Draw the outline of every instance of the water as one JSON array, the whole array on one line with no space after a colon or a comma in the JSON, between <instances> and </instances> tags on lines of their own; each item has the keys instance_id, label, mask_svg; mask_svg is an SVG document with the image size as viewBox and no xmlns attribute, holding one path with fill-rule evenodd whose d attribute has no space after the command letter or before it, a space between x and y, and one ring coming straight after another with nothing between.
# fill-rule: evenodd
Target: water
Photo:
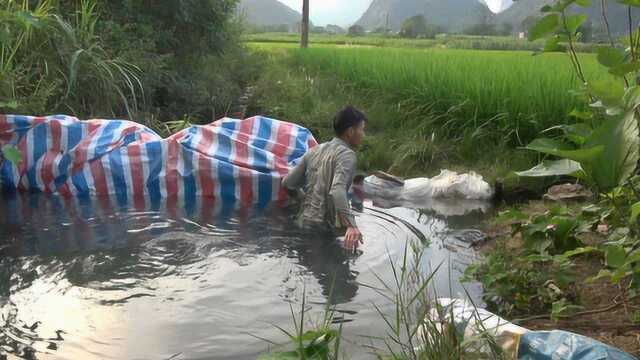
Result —
<instances>
[{"instance_id":1,"label":"water","mask_svg":"<svg viewBox=\"0 0 640 360\"><path fill-rule=\"evenodd\" d=\"M260 337L283 343L285 339L273 324L293 329L290 306L299 312L304 290L310 307L309 318L319 317L328 301L334 304L344 325L345 346L353 359L371 359L373 354L362 345L381 345L369 337L384 335L386 329L373 304L390 313L393 307L373 290L382 286L376 274L385 281L392 281L390 261L397 263L402 259L408 241L427 247L425 260L420 264L426 271L443 262L442 270L434 278L439 296L465 296L458 278L476 255L463 240L471 234L461 230L475 227L480 219L476 212L467 216L443 217L405 208L381 209L369 203L357 219L366 240L358 253L350 253L326 235L303 232L295 228L291 210L279 207L240 209L207 200L196 204L164 203L153 209L133 204L128 208L119 208L109 199L68 200L44 195L16 195L0 199L0 346L0 354L41 359L252 359L269 347ZM465 284L467 289L477 301L481 292L478 284Z\"/></svg>"}]
</instances>

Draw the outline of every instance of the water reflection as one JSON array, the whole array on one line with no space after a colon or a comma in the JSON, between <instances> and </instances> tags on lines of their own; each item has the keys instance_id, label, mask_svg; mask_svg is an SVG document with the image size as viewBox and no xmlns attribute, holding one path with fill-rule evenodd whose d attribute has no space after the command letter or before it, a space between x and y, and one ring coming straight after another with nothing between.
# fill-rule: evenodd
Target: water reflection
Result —
<instances>
[{"instance_id":1,"label":"water reflection","mask_svg":"<svg viewBox=\"0 0 640 360\"><path fill-rule=\"evenodd\" d=\"M370 287L377 284L377 276L390 280L388 263L402 256L406 241L419 241L430 245L429 262L447 261L458 277L474 255L463 248L454 252L447 248L450 229L445 220L408 209L382 210L368 204L358 219L366 238L360 254L349 254L331 235L295 229L292 212L275 204L265 207L242 208L205 198L186 205L176 200L141 207L133 203L121 208L110 198L67 199L39 194L27 195L6 195L0 201L0 304L4 325L0 327L0 353L10 353L25 358L102 359L168 358L178 354L177 359L204 358L239 359L252 358L268 346L253 336L277 340L279 333L271 324L290 325L289 304L300 304L304 286L311 304L318 304L316 311L321 311L327 302L334 304L350 323L345 333L352 338L383 335L384 329L372 304L380 298ZM438 285L444 292L464 293L458 283L451 287L446 274Z\"/></svg>"}]
</instances>

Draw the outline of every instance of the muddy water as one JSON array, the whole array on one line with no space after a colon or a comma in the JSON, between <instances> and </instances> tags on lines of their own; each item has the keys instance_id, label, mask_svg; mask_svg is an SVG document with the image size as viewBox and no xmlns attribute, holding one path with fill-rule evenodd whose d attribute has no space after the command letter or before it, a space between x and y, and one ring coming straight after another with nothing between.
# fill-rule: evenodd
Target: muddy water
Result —
<instances>
[{"instance_id":1,"label":"muddy water","mask_svg":"<svg viewBox=\"0 0 640 360\"><path fill-rule=\"evenodd\" d=\"M169 202L147 207L119 207L110 199L65 199L43 195L3 196L0 202L0 353L13 357L48 359L250 359L269 348L263 338L281 342L285 340L273 324L292 329L290 306L299 311L305 290L310 319L319 316L328 302L333 304L344 324L345 346L353 359L372 358L367 345L380 345L369 337L384 335L386 329L373 304L391 313L393 307L374 290L381 287L378 277L387 282L393 280L390 263L402 260L407 242L425 246L425 256L419 265L427 271L442 263L442 270L435 277L435 289L440 296L465 296L458 278L476 255L465 242L475 234L465 230L476 226L480 219L477 212L461 217L462 211L447 211L442 215L404 208L383 209L368 203L357 218L366 239L358 253L348 253L331 236L295 229L292 210L273 205L267 208L240 208L207 200L192 204ZM481 291L477 284L464 284L471 295L478 300ZM458 204L450 203L448 209L458 209Z\"/></svg>"}]
</instances>

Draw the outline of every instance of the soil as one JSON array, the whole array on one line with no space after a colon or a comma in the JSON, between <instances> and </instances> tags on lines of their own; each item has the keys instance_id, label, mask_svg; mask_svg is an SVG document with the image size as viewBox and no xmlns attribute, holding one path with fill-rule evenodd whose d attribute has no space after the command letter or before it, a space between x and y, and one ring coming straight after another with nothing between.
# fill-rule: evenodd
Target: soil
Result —
<instances>
[{"instance_id":1,"label":"soil","mask_svg":"<svg viewBox=\"0 0 640 360\"><path fill-rule=\"evenodd\" d=\"M625 351L634 356L640 357L640 297L631 298L625 291L625 283L614 285L607 279L592 281L586 281L595 276L602 267L602 256L583 256L574 259L577 278L575 287L582 309L575 314L554 322L548 316L532 319L507 319L515 322L519 325L532 330L550 330L559 329L587 336ZM519 249L522 245L522 240L519 234L511 234L511 224L505 223L495 223L487 225L485 232L490 240L480 248L480 252L489 252L495 249L498 241L509 249ZM532 201L519 210L531 215L544 213L549 204L541 201ZM604 236L595 232L586 234L580 239L587 245L596 245L604 240Z\"/></svg>"}]
</instances>

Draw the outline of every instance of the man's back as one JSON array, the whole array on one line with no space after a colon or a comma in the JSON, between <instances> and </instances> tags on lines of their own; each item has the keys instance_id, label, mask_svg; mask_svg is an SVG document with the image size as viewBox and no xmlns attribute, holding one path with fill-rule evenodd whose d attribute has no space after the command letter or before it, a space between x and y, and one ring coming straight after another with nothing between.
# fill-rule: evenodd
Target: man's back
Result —
<instances>
[{"instance_id":1,"label":"man's back","mask_svg":"<svg viewBox=\"0 0 640 360\"><path fill-rule=\"evenodd\" d=\"M289 189L303 188L305 193L300 216L304 225L328 225L332 228L355 226L355 222L349 206L346 194L355 173L357 160L356 153L342 140L336 137L332 141L324 143L309 151L300 164L282 183Z\"/></svg>"}]
</instances>

